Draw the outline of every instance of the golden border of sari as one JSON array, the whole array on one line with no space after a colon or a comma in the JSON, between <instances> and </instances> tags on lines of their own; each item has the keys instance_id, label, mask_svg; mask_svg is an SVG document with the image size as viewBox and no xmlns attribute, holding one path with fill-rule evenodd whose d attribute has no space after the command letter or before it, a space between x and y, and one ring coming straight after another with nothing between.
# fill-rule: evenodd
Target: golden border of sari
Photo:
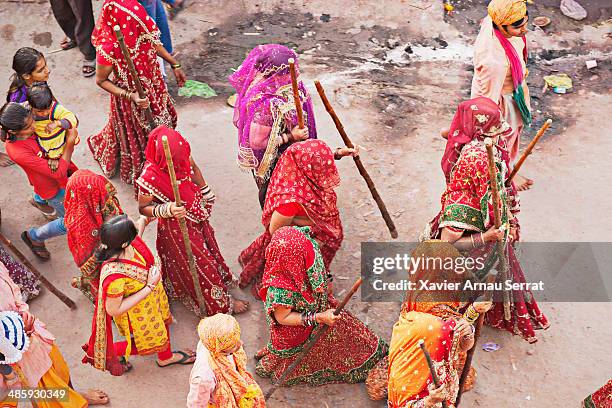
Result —
<instances>
[{"instance_id":1,"label":"golden border of sari","mask_svg":"<svg viewBox=\"0 0 612 408\"><path fill-rule=\"evenodd\" d=\"M98 290L98 295L96 321L96 333L93 357L94 361L94 367L100 370L104 371L106 367L106 312L103 299L103 293L101 292L104 280L109 276L113 274L120 274L143 283L147 281L149 270L135 265L130 265L120 262L113 262L104 265L100 273L100 282ZM155 263L158 266L159 261L156 256Z\"/></svg>"},{"instance_id":2,"label":"golden border of sari","mask_svg":"<svg viewBox=\"0 0 612 408\"><path fill-rule=\"evenodd\" d=\"M274 119L267 146L262 159L255 173L256 177L267 179L271 176L270 171L271 165L277 154L279 146L277 139L281 136L283 128L283 123L285 115L295 109L295 102L292 90L292 84L288 84L280 87L275 94L288 101L279 104L274 107L270 107ZM300 100L306 100L306 96L299 90ZM305 120L308 113L304 112Z\"/></svg>"}]
</instances>

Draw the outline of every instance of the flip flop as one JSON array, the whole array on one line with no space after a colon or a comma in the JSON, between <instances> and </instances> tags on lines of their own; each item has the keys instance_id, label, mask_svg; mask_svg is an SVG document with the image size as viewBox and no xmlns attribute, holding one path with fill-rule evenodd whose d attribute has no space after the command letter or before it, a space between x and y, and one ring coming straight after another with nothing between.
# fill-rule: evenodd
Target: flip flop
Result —
<instances>
[{"instance_id":1,"label":"flip flop","mask_svg":"<svg viewBox=\"0 0 612 408\"><path fill-rule=\"evenodd\" d=\"M95 60L89 61L90 60L85 60L83 61L82 70L82 75L85 77L91 77L95 75L96 71L96 62Z\"/></svg>"},{"instance_id":2,"label":"flip flop","mask_svg":"<svg viewBox=\"0 0 612 408\"><path fill-rule=\"evenodd\" d=\"M33 197L30 197L28 201L32 206L40 211L47 220L52 221L58 218L58 216L57 211L50 206L46 205L46 207L51 208L52 212L45 211L45 205L39 204L39 203L35 201Z\"/></svg>"},{"instance_id":3,"label":"flip flop","mask_svg":"<svg viewBox=\"0 0 612 408\"><path fill-rule=\"evenodd\" d=\"M125 368L124 374L125 373L129 372L133 369L133 365L130 363L126 361L124 356L120 357L119 356L119 361Z\"/></svg>"},{"instance_id":4,"label":"flip flop","mask_svg":"<svg viewBox=\"0 0 612 408\"><path fill-rule=\"evenodd\" d=\"M60 42L60 46L62 50L66 51L77 47L77 43L69 38L67 37Z\"/></svg>"},{"instance_id":5,"label":"flip flop","mask_svg":"<svg viewBox=\"0 0 612 408\"><path fill-rule=\"evenodd\" d=\"M184 356L179 360L168 364L162 365L158 362L160 361L156 361L156 364L161 368L165 368L174 365L178 364L181 365L190 365L194 363L196 361L188 362L188 360L196 356L190 355L182 351L173 351L173 354L178 354Z\"/></svg>"},{"instance_id":6,"label":"flip flop","mask_svg":"<svg viewBox=\"0 0 612 408\"><path fill-rule=\"evenodd\" d=\"M44 261L49 260L51 255L43 243L42 245L35 245L29 236L28 232L24 231L21 235L22 240L31 250L35 256Z\"/></svg>"}]
</instances>

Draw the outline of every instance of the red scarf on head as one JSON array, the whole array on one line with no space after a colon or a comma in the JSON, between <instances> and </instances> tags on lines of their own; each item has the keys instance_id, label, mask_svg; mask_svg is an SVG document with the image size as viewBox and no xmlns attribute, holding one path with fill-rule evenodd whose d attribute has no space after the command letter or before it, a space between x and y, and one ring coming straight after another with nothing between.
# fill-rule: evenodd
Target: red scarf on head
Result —
<instances>
[{"instance_id":1,"label":"red scarf on head","mask_svg":"<svg viewBox=\"0 0 612 408\"><path fill-rule=\"evenodd\" d=\"M91 37L91 41L100 57L112 63L119 76L124 82L127 78L132 86L133 80L127 71L127 64L119 47L114 30L114 26L119 26L124 37L125 42L135 66L141 77L151 78L150 73L158 67L150 65L151 57L155 52L155 45L161 44L160 39L160 33L154 21L148 15L144 7L136 0L105 0L102 7L96 26Z\"/></svg>"},{"instance_id":2,"label":"red scarf on head","mask_svg":"<svg viewBox=\"0 0 612 408\"><path fill-rule=\"evenodd\" d=\"M314 237L324 242L325 246L323 250L326 266L330 263L333 256L340 246L343 238L343 232L337 205L337 197L333 189L340 184L340 177L335 164L333 152L325 142L315 139L305 141L292 144L282 155L278 161L269 185L265 204L262 216L262 222L264 226L268 227L273 213L280 205L290 203L297 203L303 206L309 217L315 224L312 228Z\"/></svg>"},{"instance_id":3,"label":"red scarf on head","mask_svg":"<svg viewBox=\"0 0 612 408\"><path fill-rule=\"evenodd\" d=\"M451 172L457 161L463 147L474 139L483 140L487 137L505 136L510 134L512 130L503 118L499 107L495 102L488 98L484 97L478 97L460 103L452 121L444 154L442 160L441 165L447 181L449 181ZM499 149L502 153L503 159L509 166L509 157L507 153L504 149Z\"/></svg>"},{"instance_id":4,"label":"red scarf on head","mask_svg":"<svg viewBox=\"0 0 612 408\"><path fill-rule=\"evenodd\" d=\"M67 239L69 248L77 265L85 278L97 278L101 266L93 261L92 257L100 243L99 230L104 221L105 216L122 214L123 212L116 197L116 189L109 180L88 170L78 170L68 179L64 204L66 212L64 220L67 231Z\"/></svg>"},{"instance_id":5,"label":"red scarf on head","mask_svg":"<svg viewBox=\"0 0 612 408\"><path fill-rule=\"evenodd\" d=\"M137 183L143 190L143 194L152 194L159 200L163 202L175 201L174 194L162 141L162 137L166 135L177 179L179 185L180 197L188 212L188 217L196 222L208 219L209 213L205 206L205 201L199 187L191 179L192 170L190 161L191 151L189 143L176 131L163 125L158 127L150 133L145 153L146 162Z\"/></svg>"},{"instance_id":6,"label":"red scarf on head","mask_svg":"<svg viewBox=\"0 0 612 408\"><path fill-rule=\"evenodd\" d=\"M261 299L266 303L267 291L271 286L300 294L308 304L297 304L298 300L292 296L293 308L302 311L307 309L311 311L319 312L320 303L315 297L324 297L327 290L325 270L322 266L318 268L310 268L311 259L308 253L313 251L314 246L309 237L309 227L293 227L285 226L275 232L265 252L265 269L259 294ZM271 342L276 349L281 350L295 347L305 342L311 334L313 327L305 326L290 326L276 325L276 329L271 338ZM275 305L273 304L267 311L271 314Z\"/></svg>"}]
</instances>

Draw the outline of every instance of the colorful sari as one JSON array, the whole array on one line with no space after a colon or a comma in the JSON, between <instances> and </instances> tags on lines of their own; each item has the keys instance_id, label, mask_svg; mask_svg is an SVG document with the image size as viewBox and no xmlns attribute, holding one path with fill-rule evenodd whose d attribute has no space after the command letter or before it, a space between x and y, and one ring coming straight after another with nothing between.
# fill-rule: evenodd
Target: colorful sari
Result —
<instances>
[{"instance_id":1,"label":"colorful sari","mask_svg":"<svg viewBox=\"0 0 612 408\"><path fill-rule=\"evenodd\" d=\"M86 352L83 363L89 363L99 370L107 370L113 375L122 375L125 370L125 366L118 361L113 341L111 323L111 316L106 313L105 304L107 297L128 297L141 290L146 284L149 270L154 267L159 267L158 262L141 237L136 237L131 244L135 252L135 258L131 260L119 259L112 261L104 262L100 272L100 287L92 325L92 334L89 341L83 348ZM130 355L134 346L139 355L146 355L165 352L170 348L170 342L167 326L171 323L172 319L169 309L168 299L160 281L153 292L135 306L122 315L113 318L120 334L127 339L127 345L125 359Z\"/></svg>"},{"instance_id":2,"label":"colorful sari","mask_svg":"<svg viewBox=\"0 0 612 408\"><path fill-rule=\"evenodd\" d=\"M266 231L262 234L247 248L240 253L239 261L243 269L240 279L240 286L245 287L252 282L255 296L259 293L259 286L264 270L266 248L271 238L268 228L273 214L281 205L292 203L301 205L313 224L311 228L313 236L321 242L321 251L325 268L329 270L330 265L343 240L343 231L338 209L336 204L337 198L334 188L340 184L340 177L334 161L333 152L326 143L320 140L309 140L293 144L281 157L271 179L265 204L262 215L262 223Z\"/></svg>"},{"instance_id":3,"label":"colorful sari","mask_svg":"<svg viewBox=\"0 0 612 408\"><path fill-rule=\"evenodd\" d=\"M610 379L604 386L594 393L588 396L582 403L582 408L612 408L612 379Z\"/></svg>"},{"instance_id":4,"label":"colorful sari","mask_svg":"<svg viewBox=\"0 0 612 408\"><path fill-rule=\"evenodd\" d=\"M239 346L241 342L240 337L240 328L235 318L226 314L217 314L211 317L202 320L198 326L198 331L200 342L208 352L208 363L215 376L216 384L214 391L214 404L209 403L207 408L264 408L266 404L262 391L246 367L247 357L243 347ZM229 354L231 350L236 350Z\"/></svg>"},{"instance_id":5,"label":"colorful sari","mask_svg":"<svg viewBox=\"0 0 612 408\"><path fill-rule=\"evenodd\" d=\"M136 182L140 194L154 197L157 204L175 201L161 138L167 136L177 178L180 184L180 196L187 210L186 224L190 238L201 290L205 301L205 305L200 305L196 293L185 250L183 239L178 220L174 218L158 218L157 250L162 262L162 273L169 298L181 300L187 308L201 317L201 308L205 310L207 315L213 315L217 313L232 313L232 300L229 293L229 288L234 285L234 278L225 262L215 238L214 231L208 220L212 207L205 199L200 189L191 179L192 170L190 161L191 151L189 144L179 133L162 125L151 133L146 151L146 162L141 175Z\"/></svg>"},{"instance_id":6,"label":"colorful sari","mask_svg":"<svg viewBox=\"0 0 612 408\"><path fill-rule=\"evenodd\" d=\"M36 387L44 389L54 388L65 389L67 393L67 398L64 402L53 400L37 401L37 408L80 408L88 406L86 400L79 394L73 390L70 381L70 375L68 367L59 349L55 344L55 337L46 328L44 323L37 319L34 322L34 331L29 336L29 345L19 361L11 365L12 369L16 372L20 379L21 387ZM20 314L29 311L29 307L23 299L19 288L9 275L9 271L0 263L0 311L12 311ZM18 404L10 399L0 400L0 407L17 408ZM8 391L3 376L0 375L0 395L4 395Z\"/></svg>"},{"instance_id":7,"label":"colorful sari","mask_svg":"<svg viewBox=\"0 0 612 408\"><path fill-rule=\"evenodd\" d=\"M252 50L236 72L229 77L229 82L236 90L237 94L233 122L238 129L239 141L238 165L243 169L253 172L260 191L260 201L263 205L267 183L271 176L278 158L290 144L282 144L282 135L291 131L298 124L288 62L290 58L294 58L297 73L299 74L297 54L292 50L284 46L276 44L258 45ZM317 138L312 101L303 83L299 81L298 86L306 125L309 131L309 138Z\"/></svg>"},{"instance_id":8,"label":"colorful sari","mask_svg":"<svg viewBox=\"0 0 612 408\"><path fill-rule=\"evenodd\" d=\"M135 91L134 81L127 68L127 64L119 48L113 29L114 25L120 25L133 61L150 103L150 108L157 125L165 124L170 127L176 127L177 116L157 61L156 46L161 44L159 38L159 31L153 21L147 14L143 6L135 0L105 0L96 28L92 36L92 43L96 47L98 64L114 67L114 83L121 88ZM88 137L88 143L95 159L100 165L105 175L110 178L114 176L119 166L122 181L131 184L140 174L144 161L144 152L151 129L143 110L139 109L131 101L112 95L111 100L109 121L101 133Z\"/></svg>"},{"instance_id":9,"label":"colorful sari","mask_svg":"<svg viewBox=\"0 0 612 408\"><path fill-rule=\"evenodd\" d=\"M97 297L97 289L99 285L99 276L101 265L95 260L95 252L100 243L99 230L105 220L115 215L123 214L120 204L116 196L116 189L109 180L88 170L78 170L68 179L64 204L66 212L64 219L67 230L67 241L74 260L82 275L76 279L76 285L88 297L94 302Z\"/></svg>"},{"instance_id":10,"label":"colorful sari","mask_svg":"<svg viewBox=\"0 0 612 408\"><path fill-rule=\"evenodd\" d=\"M479 96L488 97L498 104L505 119L512 127L513 132L504 137L512 161L516 160L519 152L520 136L525 125L529 126L532 122L529 92L525 78L529 75L526 67L527 55L527 45L525 37L516 37L506 38L498 29L494 28L493 22L499 27L510 24L526 17L526 3L522 0L495 0L489 4L487 17L483 19L480 30L474 46L474 75L472 83L471 97L475 98Z\"/></svg>"},{"instance_id":11,"label":"colorful sari","mask_svg":"<svg viewBox=\"0 0 612 408\"><path fill-rule=\"evenodd\" d=\"M441 164L447 180L447 187L441 198L441 211L428 225L424 235L425 239L440 237L442 227L468 235L486 231L494 225L493 209L489 178L487 153L484 143L486 137L499 137L494 154L498 177L496 181L500 195L500 211L502 224L506 229L505 241L507 242L510 226L519 227L517 216L520 210L518 196L513 182L509 188L504 185L508 175L509 157L502 139L510 130L503 120L500 110L494 102L487 98L480 97L460 103L451 125L445 153ZM485 322L494 327L520 335L529 342L536 342L535 328L547 328L549 324L530 291L515 290L511 294L511 320L504 320L503 302L495 302L494 307L487 313ZM507 278L514 282L525 283L525 278L512 245L505 245L509 271ZM494 249L492 244L479 249L485 255Z\"/></svg>"},{"instance_id":12,"label":"colorful sari","mask_svg":"<svg viewBox=\"0 0 612 408\"><path fill-rule=\"evenodd\" d=\"M40 281L31 271L18 261L17 261L8 253L4 247L0 243L0 263L6 267L11 278L20 288L23 298L26 301L30 300L38 296L40 292Z\"/></svg>"},{"instance_id":13,"label":"colorful sari","mask_svg":"<svg viewBox=\"0 0 612 408\"><path fill-rule=\"evenodd\" d=\"M389 352L388 408L424 408L424 398L429 395L428 387L432 381L431 374L424 355L419 346L419 341L424 340L433 361L439 381L447 385L447 406L453 407L459 388L459 380L467 354L459 349L460 339L454 331L458 319L462 317L460 310L465 304L460 302L458 293L446 293L423 290L407 291L406 300L403 304L398 322L394 325ZM446 282L460 284L465 281L466 277L457 273L453 270L434 263L434 268L419 268L409 275L409 280L419 287L419 282L426 281L433 282ZM450 244L439 241L428 241L419 245L412 253L411 258L448 259L456 259L462 255ZM472 382L476 372L471 370L471 379L467 382Z\"/></svg>"},{"instance_id":14,"label":"colorful sari","mask_svg":"<svg viewBox=\"0 0 612 408\"><path fill-rule=\"evenodd\" d=\"M256 372L263 377L269 377L276 382L302 350L304 346L315 334L320 326L287 326L279 324L274 317L274 311L277 306L287 307L298 313L309 312L322 312L336 305L335 297L328 293L328 284L323 259L318 244L310 234L310 227L284 227L275 232L266 251L266 267L260 295L265 301L265 307L270 333L270 340L264 350L257 355L261 358L256 367ZM340 382L355 383L365 381L369 372L387 353L387 344L366 327L363 323L347 311L343 311L340 319L330 328L325 336L321 337L298 367L287 378L284 385L306 383L312 386ZM314 260L309 265L308 254L314 250Z\"/></svg>"}]
</instances>

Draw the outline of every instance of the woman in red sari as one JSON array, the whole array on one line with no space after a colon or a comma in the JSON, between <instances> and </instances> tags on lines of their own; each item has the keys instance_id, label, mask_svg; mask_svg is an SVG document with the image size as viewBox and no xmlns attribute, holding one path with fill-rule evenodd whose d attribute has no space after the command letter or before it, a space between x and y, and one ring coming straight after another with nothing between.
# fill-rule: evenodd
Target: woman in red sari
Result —
<instances>
[{"instance_id":1,"label":"woman in red sari","mask_svg":"<svg viewBox=\"0 0 612 408\"><path fill-rule=\"evenodd\" d=\"M119 166L121 179L130 185L139 175L143 165L148 133L152 130L146 118L144 108L150 107L156 125L164 124L172 128L176 126L177 116L157 61L158 55L172 66L178 85L182 86L185 81L185 75L181 68L181 64L164 49L161 43L159 30L142 5L136 0L105 0L92 40L97 52L96 82L102 88L111 94L111 100L109 121L101 133L88 137L88 143L93 155L107 177L114 176ZM120 26L132 59L146 93L146 99L139 98L125 59L120 50L113 29L116 24ZM113 80L108 79L114 73Z\"/></svg>"},{"instance_id":2,"label":"woman in red sari","mask_svg":"<svg viewBox=\"0 0 612 408\"><path fill-rule=\"evenodd\" d=\"M262 216L262 224L266 230L240 254L239 261L243 269L240 279L240 286L245 287L253 281L253 293L257 298L265 261L264 253L273 233L281 227L290 225L311 227L313 235L319 244L327 271L343 239L343 230L336 203L337 197L334 190L340 183L340 177L333 159L351 155L358 155L358 149L338 148L334 153L324 141L313 139L306 141L294 143L280 157L269 184Z\"/></svg>"},{"instance_id":3,"label":"woman in red sari","mask_svg":"<svg viewBox=\"0 0 612 408\"><path fill-rule=\"evenodd\" d=\"M313 386L340 382L355 383L365 381L369 371L387 354L387 344L366 327L363 323L346 310L336 317L333 307L337 302L329 290L329 282L319 245L310 234L311 227L284 226L275 232L266 250L266 265L260 295L265 301L265 308L270 331L270 342L256 355L259 360L255 370L259 375L276 381L294 361L304 346L313 336L319 326L324 324L331 327L327 334L320 338L298 367L285 379L284 386L305 383Z\"/></svg>"},{"instance_id":4,"label":"woman in red sari","mask_svg":"<svg viewBox=\"0 0 612 408\"><path fill-rule=\"evenodd\" d=\"M208 220L215 196L207 185L199 168L192 159L189 143L177 132L165 126L160 126L150 134L146 152L146 162L141 175L137 181L139 206L141 214L147 217L158 219L157 249L162 261L162 270L167 291L171 299L180 299L187 308L201 317L211 316L217 313L241 313L247 309L249 303L231 297L229 290L234 284L234 277L225 262L215 238L214 231ZM185 218L195 260L198 277L205 304L201 306L197 297L185 250L183 239L179 226L178 218ZM185 205L180 207L173 202L174 195L162 143L162 135L167 137L179 186L180 196Z\"/></svg>"},{"instance_id":5,"label":"woman in red sari","mask_svg":"<svg viewBox=\"0 0 612 408\"><path fill-rule=\"evenodd\" d=\"M104 222L100 229L100 245L95 257L101 264L97 301L95 307L91 336L88 343L82 347L87 352L82 363L89 363L99 370L108 371L113 375L121 375L133 367L128 361L129 355L146 355L157 354L157 366L162 367L178 364L185 365L195 362L195 354L190 351L171 351L169 325L172 321L167 297L164 291L159 270L159 262L140 237L134 223L124 215L115 216ZM111 325L113 319L120 333L126 340L114 344Z\"/></svg>"},{"instance_id":6,"label":"woman in red sari","mask_svg":"<svg viewBox=\"0 0 612 408\"><path fill-rule=\"evenodd\" d=\"M496 103L486 97L479 97L461 103L453 119L448 137L446 149L442 161L442 166L448 184L441 200L442 210L428 226L424 238L438 238L453 243L460 251L476 251L485 254L492 250L494 242L503 239L505 243L507 263L509 268L508 279L520 283L526 282L512 244L518 240L520 228L517 216L519 212L519 202L514 183L509 187L505 186L509 165L509 156L505 148L503 137L513 131L504 119ZM531 343L537 341L534 330L540 328L548 328L549 324L530 291L515 290L511 295L511 320L505 320L503 302L496 302L492 310L487 313L485 321L492 326L521 336ZM484 143L484 138L493 138L495 145L495 160L499 177L497 181L500 196L502 229L495 229L494 224L487 153Z\"/></svg>"},{"instance_id":7,"label":"woman in red sari","mask_svg":"<svg viewBox=\"0 0 612 408\"><path fill-rule=\"evenodd\" d=\"M97 297L97 290L99 283L99 276L101 265L97 262L95 254L100 244L99 230L104 222L113 216L123 214L120 204L116 196L117 192L112 183L104 177L96 174L89 170L78 170L68 179L64 204L66 212L64 220L67 231L68 246L75 262L82 275L73 280L73 285L83 291L86 296L95 301Z\"/></svg>"}]
</instances>

